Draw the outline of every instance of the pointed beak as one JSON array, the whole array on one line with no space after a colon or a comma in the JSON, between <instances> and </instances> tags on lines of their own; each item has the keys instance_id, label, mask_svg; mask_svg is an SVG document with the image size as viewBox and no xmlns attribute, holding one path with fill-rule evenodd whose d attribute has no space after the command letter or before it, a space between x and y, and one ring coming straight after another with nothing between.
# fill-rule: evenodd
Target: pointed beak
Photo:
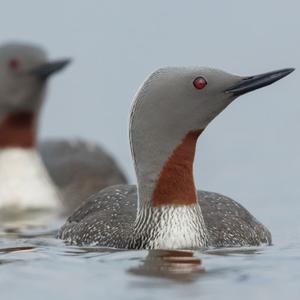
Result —
<instances>
[{"instance_id":1,"label":"pointed beak","mask_svg":"<svg viewBox=\"0 0 300 300\"><path fill-rule=\"evenodd\" d=\"M30 73L35 76L43 80L47 79L49 76L61 70L67 66L71 61L71 59L63 59L61 60L54 61L52 62L48 62L37 67L31 70Z\"/></svg>"},{"instance_id":2,"label":"pointed beak","mask_svg":"<svg viewBox=\"0 0 300 300\"><path fill-rule=\"evenodd\" d=\"M279 80L293 72L296 69L292 68L288 68L257 75L243 78L241 81L236 84L225 91L226 93L230 93L234 96L239 96L244 94L269 85Z\"/></svg>"}]
</instances>

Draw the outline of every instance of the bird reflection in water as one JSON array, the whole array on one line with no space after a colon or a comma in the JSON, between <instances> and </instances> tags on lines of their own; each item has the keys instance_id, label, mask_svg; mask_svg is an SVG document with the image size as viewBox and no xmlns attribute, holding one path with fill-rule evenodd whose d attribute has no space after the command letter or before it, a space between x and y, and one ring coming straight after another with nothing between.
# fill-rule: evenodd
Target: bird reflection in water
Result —
<instances>
[{"instance_id":1,"label":"bird reflection in water","mask_svg":"<svg viewBox=\"0 0 300 300\"><path fill-rule=\"evenodd\" d=\"M137 275L155 277L162 277L174 280L185 282L191 281L206 271L203 267L201 259L197 257L195 257L192 251L159 250L150 250L145 258L140 265L134 268L129 269L128 272L132 274Z\"/></svg>"}]
</instances>

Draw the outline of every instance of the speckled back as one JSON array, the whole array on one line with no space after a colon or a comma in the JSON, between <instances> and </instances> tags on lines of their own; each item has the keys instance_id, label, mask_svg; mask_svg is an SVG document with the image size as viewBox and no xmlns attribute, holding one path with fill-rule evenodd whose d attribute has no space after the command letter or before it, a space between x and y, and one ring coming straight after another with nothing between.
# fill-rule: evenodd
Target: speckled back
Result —
<instances>
[{"instance_id":1,"label":"speckled back","mask_svg":"<svg viewBox=\"0 0 300 300\"><path fill-rule=\"evenodd\" d=\"M87 202L73 213L59 232L58 237L67 241L73 244L90 244L102 246L121 248L127 248L132 235L137 209L137 197L136 186L130 185L117 185L105 189L95 194L89 198ZM267 228L259 222L243 207L233 200L220 194L203 191L199 191L198 195L205 223L209 233L209 246L216 247L255 246L262 244L271 244L271 235Z\"/></svg>"}]
</instances>

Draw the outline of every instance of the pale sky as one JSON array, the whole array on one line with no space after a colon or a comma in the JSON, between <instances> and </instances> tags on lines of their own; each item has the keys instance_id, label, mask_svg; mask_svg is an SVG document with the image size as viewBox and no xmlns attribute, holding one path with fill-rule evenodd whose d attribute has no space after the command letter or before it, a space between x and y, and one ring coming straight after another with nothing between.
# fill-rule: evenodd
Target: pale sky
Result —
<instances>
[{"instance_id":1,"label":"pale sky","mask_svg":"<svg viewBox=\"0 0 300 300\"><path fill-rule=\"evenodd\" d=\"M128 116L131 102L136 90L148 74L160 66L198 65L218 68L241 75L252 75L287 67L299 69L288 77L271 86L244 96L237 100L210 124L198 143L195 173L199 188L219 192L232 197L244 204L258 217L264 215L265 223L270 222L267 211L272 207L284 214L285 203L292 205L300 201L299 175L300 171L300 102L298 89L300 73L300 4L297 0L276 1L272 0L234 1L175 1L170 0L134 1L115 0L99 1L66 1L58 0L46 1L30 0L22 1L11 0L1 2L0 32L1 42L16 40L33 42L46 48L51 58L73 57L73 64L61 74L51 80L46 103L42 113L40 137L80 137L100 143L113 153L134 182L135 180L128 143Z\"/></svg>"}]
</instances>

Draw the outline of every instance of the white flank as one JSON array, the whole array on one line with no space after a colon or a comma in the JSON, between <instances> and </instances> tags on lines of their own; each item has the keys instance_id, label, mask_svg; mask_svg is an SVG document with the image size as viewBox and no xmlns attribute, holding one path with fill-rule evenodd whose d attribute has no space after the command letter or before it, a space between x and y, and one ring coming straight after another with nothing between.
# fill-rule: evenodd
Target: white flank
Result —
<instances>
[{"instance_id":1,"label":"white flank","mask_svg":"<svg viewBox=\"0 0 300 300\"><path fill-rule=\"evenodd\" d=\"M44 165L37 151L33 149L9 148L7 149L0 150L0 209L5 208L9 208L21 210L26 209L52 209L60 207L59 194L54 184L50 178Z\"/></svg>"}]
</instances>

